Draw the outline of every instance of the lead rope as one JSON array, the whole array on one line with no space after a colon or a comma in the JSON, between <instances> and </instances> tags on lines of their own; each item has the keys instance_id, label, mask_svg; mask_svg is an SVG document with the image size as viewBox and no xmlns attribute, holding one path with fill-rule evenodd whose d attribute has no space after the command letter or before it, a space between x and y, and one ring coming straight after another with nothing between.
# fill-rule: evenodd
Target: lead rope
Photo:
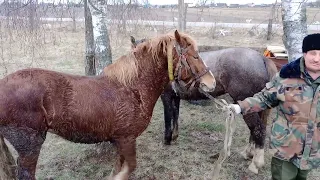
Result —
<instances>
[{"instance_id":1,"label":"lead rope","mask_svg":"<svg viewBox=\"0 0 320 180\"><path fill-rule=\"evenodd\" d=\"M208 93L199 88L200 92L201 92L215 103L217 108L223 110L221 111L225 111L227 116L225 122L225 126L226 130L225 132L224 147L220 151L218 159L215 163L214 166L214 170L211 176L213 180L217 180L219 178L219 174L222 166L223 161L224 162L228 155L228 152L230 152L232 137L235 127L234 118L235 120L235 114L234 110L227 106L230 105L223 99L219 100L213 97Z\"/></svg>"}]
</instances>

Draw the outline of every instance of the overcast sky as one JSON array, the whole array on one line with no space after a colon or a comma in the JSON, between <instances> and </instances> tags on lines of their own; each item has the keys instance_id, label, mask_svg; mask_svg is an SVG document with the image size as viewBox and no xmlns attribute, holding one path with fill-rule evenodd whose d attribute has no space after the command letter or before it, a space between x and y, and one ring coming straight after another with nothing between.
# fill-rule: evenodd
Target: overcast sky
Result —
<instances>
[{"instance_id":1,"label":"overcast sky","mask_svg":"<svg viewBox=\"0 0 320 180\"><path fill-rule=\"evenodd\" d=\"M257 4L261 3L270 4L275 2L275 0L216 0L213 2L217 3L221 3L238 4L243 4L255 2L253 3ZM161 4L159 5L166 4L178 4L178 0L149 0L149 3L152 4ZM196 3L200 1L198 0L185 0L185 2L192 3ZM211 2L211 0L206 1L209 2Z\"/></svg>"},{"instance_id":2,"label":"overcast sky","mask_svg":"<svg viewBox=\"0 0 320 180\"><path fill-rule=\"evenodd\" d=\"M215 3L220 3L237 4L245 4L249 3L262 4L262 3L267 4L271 4L275 2L275 0L214 0ZM149 0L149 3L152 4L160 4L158 5L167 4L178 4L178 0ZM191 3L195 2L195 3L199 1L200 0L185 0L185 2L189 2ZM316 1L314 0L307 0L310 1ZM208 2L211 2L211 0L208 0ZM281 0L278 0L278 2L281 2Z\"/></svg>"},{"instance_id":3,"label":"overcast sky","mask_svg":"<svg viewBox=\"0 0 320 180\"><path fill-rule=\"evenodd\" d=\"M207 2L223 3L234 4L244 4L251 3L260 4L262 3L267 4L271 4L275 2L275 0L207 0ZM168 4L178 4L178 0L139 0L137 1L144 2L149 1L150 4L155 4L159 5ZM62 2L79 2L82 0L38 0L38 2L53 2L57 3ZM184 0L185 2L192 3L196 3L204 0ZM308 0L308 2L315 1L317 0ZM124 0L125 2L129 2L129 0ZM3 2L5 0L0 0L0 2ZM114 0L108 0L111 2ZM278 2L281 2L281 0L278 0ZM26 1L28 0L23 0Z\"/></svg>"}]
</instances>

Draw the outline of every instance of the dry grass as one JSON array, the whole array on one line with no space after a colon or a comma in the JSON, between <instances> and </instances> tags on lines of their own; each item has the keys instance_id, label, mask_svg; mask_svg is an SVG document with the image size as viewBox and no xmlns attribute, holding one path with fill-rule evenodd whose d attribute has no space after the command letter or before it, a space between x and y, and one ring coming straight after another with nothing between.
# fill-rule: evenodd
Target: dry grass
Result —
<instances>
[{"instance_id":1,"label":"dry grass","mask_svg":"<svg viewBox=\"0 0 320 180\"><path fill-rule=\"evenodd\" d=\"M181 101L180 124L180 135L177 142L170 146L166 146L162 144L164 127L162 105L159 100L155 107L153 117L149 127L138 139L137 150L138 167L130 178L134 180L167 179L203 179L211 173L215 159L214 155L222 148L223 142L225 115L208 102L206 106L191 105L185 101ZM71 32L71 28L67 25L41 31L35 36L22 31L16 31L10 32L6 29L1 29L0 49L2 50L0 56L0 74L4 75L22 68L31 67L39 67L76 74L84 74L84 31L82 27L76 32ZM43 179L47 178L76 180L89 179L102 179L110 174L115 160L115 149L110 145L106 145L104 151L98 152L95 145L77 144L66 141L53 134L48 134L42 150L37 168L37 179ZM269 44L282 44L281 31L276 32L271 43L263 39L264 34L263 30L256 30L256 34L250 34L246 29L229 29L232 33L220 37L217 30L207 28L189 28L188 32L195 38L199 45L240 46L256 46L263 47ZM221 179L228 180L241 179L246 176L250 179L259 180L270 179L270 156L266 146L266 166L260 170L259 176L245 172L250 162L243 159L239 154L248 141L248 129L240 117L237 117L237 129L235 133L231 156L224 162L221 174ZM137 38L150 37L173 30L175 28L160 27L146 27L137 26L128 29L129 31L126 35L113 30L110 35L113 58L115 59L130 49L130 40L129 35L133 35ZM320 179L320 172L312 171L308 179ZM157 28L157 32L153 29Z\"/></svg>"}]
</instances>

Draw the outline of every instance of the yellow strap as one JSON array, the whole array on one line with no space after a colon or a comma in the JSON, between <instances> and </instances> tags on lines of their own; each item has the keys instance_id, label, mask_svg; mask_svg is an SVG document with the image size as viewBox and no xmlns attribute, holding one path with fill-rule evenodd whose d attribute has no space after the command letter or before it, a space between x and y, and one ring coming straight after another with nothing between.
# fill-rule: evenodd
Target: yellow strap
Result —
<instances>
[{"instance_id":1,"label":"yellow strap","mask_svg":"<svg viewBox=\"0 0 320 180\"><path fill-rule=\"evenodd\" d=\"M174 80L173 69L173 59L172 48L173 50L172 42L169 46L168 44L167 54L168 62L168 67L169 81L173 81Z\"/></svg>"}]
</instances>

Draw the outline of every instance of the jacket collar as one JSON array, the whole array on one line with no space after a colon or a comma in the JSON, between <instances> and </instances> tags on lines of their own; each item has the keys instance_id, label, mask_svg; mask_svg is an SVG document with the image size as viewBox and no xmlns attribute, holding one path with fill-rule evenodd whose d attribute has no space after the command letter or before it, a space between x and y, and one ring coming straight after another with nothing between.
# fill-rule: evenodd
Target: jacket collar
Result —
<instances>
[{"instance_id":1,"label":"jacket collar","mask_svg":"<svg viewBox=\"0 0 320 180\"><path fill-rule=\"evenodd\" d=\"M304 63L303 57L301 57L296 60L289 63L283 66L280 71L279 76L282 78L300 78L302 73L301 68L305 68L304 67ZM302 67L299 65L302 63L303 63ZM303 62L301 62L302 60Z\"/></svg>"}]
</instances>

